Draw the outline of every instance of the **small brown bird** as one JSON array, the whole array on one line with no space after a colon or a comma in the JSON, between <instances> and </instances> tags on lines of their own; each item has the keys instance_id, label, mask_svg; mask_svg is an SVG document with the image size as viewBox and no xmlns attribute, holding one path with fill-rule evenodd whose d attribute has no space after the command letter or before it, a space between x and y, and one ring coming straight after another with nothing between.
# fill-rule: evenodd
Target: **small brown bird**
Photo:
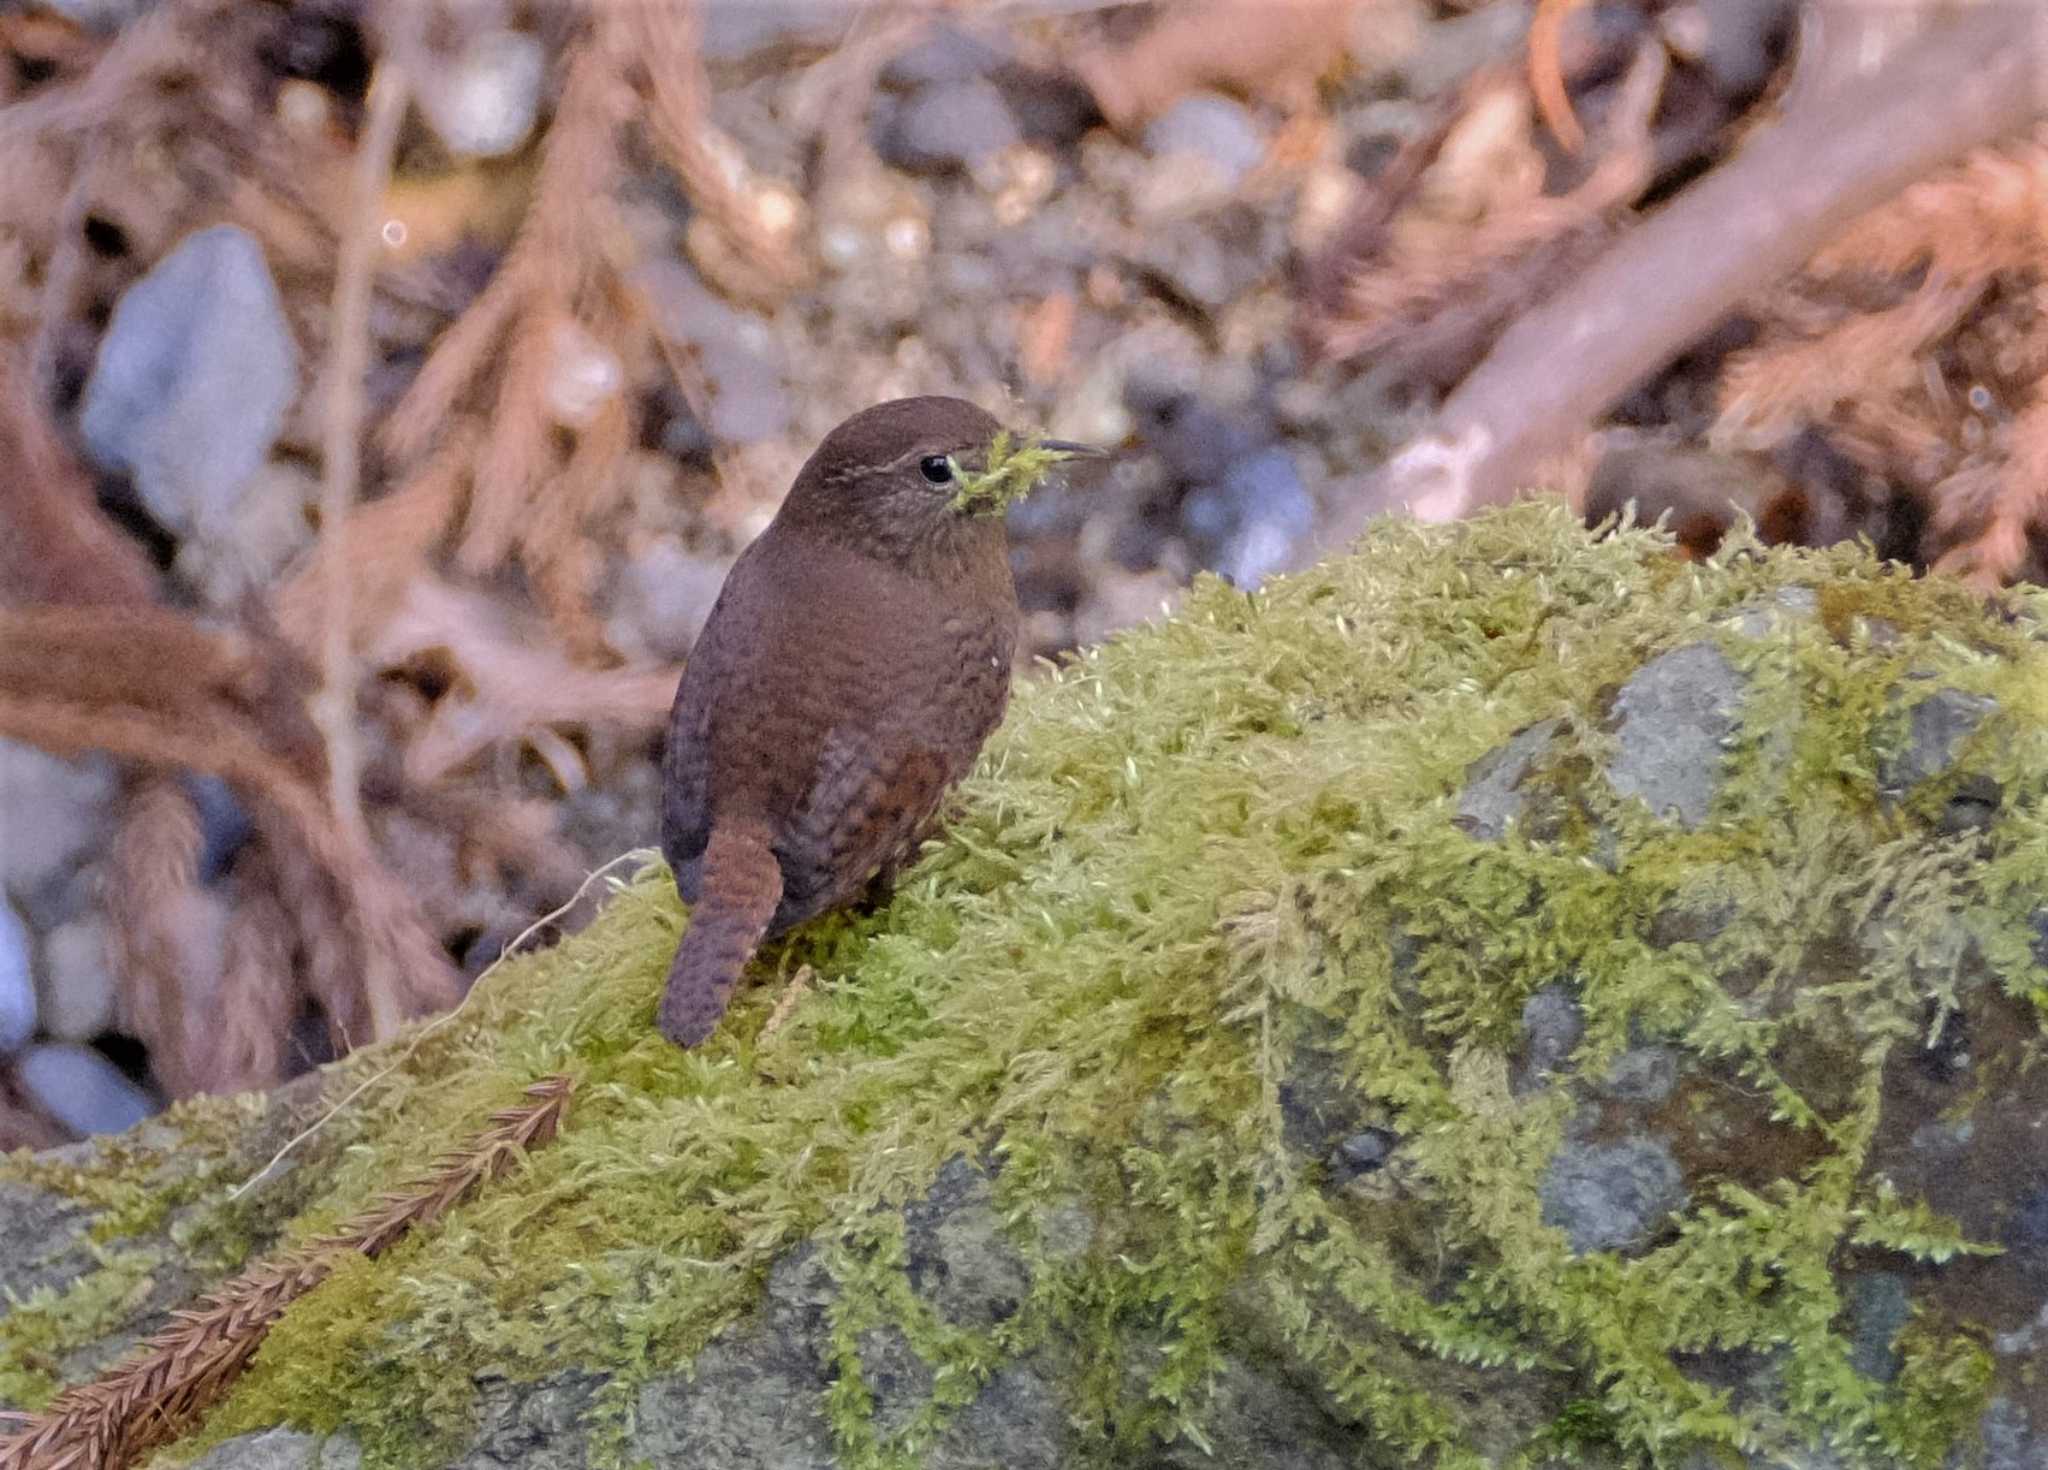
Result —
<instances>
[{"instance_id":1,"label":"small brown bird","mask_svg":"<svg viewBox=\"0 0 2048 1470\"><path fill-rule=\"evenodd\" d=\"M670 718L663 776L663 850L694 912L669 972L657 1019L663 1035L685 1048L703 1041L717 1024L747 963L762 940L890 884L935 825L943 794L965 774L1006 709L1019 616L1001 513L1003 496L976 496L971 485L1002 429L984 410L957 398L921 397L887 402L856 414L831 432L804 466L774 520L735 562L686 667Z\"/></svg>"}]
</instances>

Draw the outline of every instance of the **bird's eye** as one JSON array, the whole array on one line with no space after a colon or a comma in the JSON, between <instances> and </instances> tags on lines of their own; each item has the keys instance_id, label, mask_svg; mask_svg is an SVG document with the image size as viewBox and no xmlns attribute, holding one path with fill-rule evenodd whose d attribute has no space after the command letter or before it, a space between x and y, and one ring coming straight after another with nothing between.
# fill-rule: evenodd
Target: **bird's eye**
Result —
<instances>
[{"instance_id":1,"label":"bird's eye","mask_svg":"<svg viewBox=\"0 0 2048 1470\"><path fill-rule=\"evenodd\" d=\"M952 480L953 474L950 459L945 456L928 456L921 460L919 468L924 478L932 484L945 484Z\"/></svg>"}]
</instances>

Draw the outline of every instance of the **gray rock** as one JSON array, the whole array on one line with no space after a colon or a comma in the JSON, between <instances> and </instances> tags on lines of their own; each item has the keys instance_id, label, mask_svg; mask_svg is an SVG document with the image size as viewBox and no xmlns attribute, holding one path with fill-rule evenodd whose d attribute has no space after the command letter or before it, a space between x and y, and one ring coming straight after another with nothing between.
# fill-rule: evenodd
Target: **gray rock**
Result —
<instances>
[{"instance_id":1,"label":"gray rock","mask_svg":"<svg viewBox=\"0 0 2048 1470\"><path fill-rule=\"evenodd\" d=\"M675 540L665 539L650 542L626 563L620 585L619 615L628 621L634 642L650 656L663 661L678 661L686 656L700 634L731 565L731 558L712 559L693 555Z\"/></svg>"},{"instance_id":2,"label":"gray rock","mask_svg":"<svg viewBox=\"0 0 2048 1470\"><path fill-rule=\"evenodd\" d=\"M1546 1078L1563 1070L1585 1034L1584 1012L1569 988L1561 983L1543 986L1525 1001L1522 1011L1523 1034L1517 1078L1525 1086L1541 1085Z\"/></svg>"},{"instance_id":3,"label":"gray rock","mask_svg":"<svg viewBox=\"0 0 2048 1470\"><path fill-rule=\"evenodd\" d=\"M1629 1049L1618 1056L1597 1088L1604 1095L1619 1100L1654 1105L1668 1098L1677 1085L1679 1066L1678 1053L1671 1048L1660 1045L1646 1045Z\"/></svg>"},{"instance_id":4,"label":"gray rock","mask_svg":"<svg viewBox=\"0 0 2048 1470\"><path fill-rule=\"evenodd\" d=\"M438 136L459 157L496 157L511 153L527 141L536 120L548 63L545 48L536 37L522 32L493 29L475 37L449 65L423 77L419 95L422 111Z\"/></svg>"},{"instance_id":5,"label":"gray rock","mask_svg":"<svg viewBox=\"0 0 2048 1470\"><path fill-rule=\"evenodd\" d=\"M691 1374L656 1378L641 1392L627 1458L646 1457L658 1465L715 1465L727 1470L834 1470L838 1463L832 1434L821 1407L827 1381L822 1364L833 1284L816 1250L806 1247L786 1257L770 1271L763 1307L740 1328L715 1341L698 1355Z\"/></svg>"},{"instance_id":6,"label":"gray rock","mask_svg":"<svg viewBox=\"0 0 2048 1470\"><path fill-rule=\"evenodd\" d=\"M886 163L916 174L942 174L971 169L1020 141L1023 135L1000 89L984 78L975 78L927 86L904 100L881 130L876 147Z\"/></svg>"},{"instance_id":7,"label":"gray rock","mask_svg":"<svg viewBox=\"0 0 2048 1470\"><path fill-rule=\"evenodd\" d=\"M34 891L71 870L82 854L104 849L110 833L113 800L119 785L112 763L96 756L70 762L25 744L0 739L0 885L26 903Z\"/></svg>"},{"instance_id":8,"label":"gray rock","mask_svg":"<svg viewBox=\"0 0 2048 1470\"><path fill-rule=\"evenodd\" d=\"M886 86L905 89L962 81L987 76L1011 62L1014 53L995 38L967 31L956 25L942 22L933 24L918 41L891 59L882 70L879 81Z\"/></svg>"},{"instance_id":9,"label":"gray rock","mask_svg":"<svg viewBox=\"0 0 2048 1470\"><path fill-rule=\"evenodd\" d=\"M1668 652L1650 661L1624 684L1614 706L1618 750L1606 773L1609 783L1620 795L1639 797L1659 817L1673 816L1688 830L1703 824L1721 783L1724 748L1737 726L1743 693L1742 679L1721 652L1711 644L1695 643Z\"/></svg>"},{"instance_id":10,"label":"gray rock","mask_svg":"<svg viewBox=\"0 0 2048 1470\"><path fill-rule=\"evenodd\" d=\"M114 1020L116 996L114 973L109 962L105 925L98 916L88 915L69 921L48 933L43 941L39 991L42 1026L47 1035L61 1041L86 1042L110 1029Z\"/></svg>"},{"instance_id":11,"label":"gray rock","mask_svg":"<svg viewBox=\"0 0 2048 1470\"><path fill-rule=\"evenodd\" d=\"M1892 1346L1893 1339L1912 1317L1912 1303L1907 1280L1894 1272L1872 1271L1851 1278L1844 1293L1851 1341L1851 1364L1860 1374L1881 1382L1890 1382L1900 1371L1901 1359Z\"/></svg>"},{"instance_id":12,"label":"gray rock","mask_svg":"<svg viewBox=\"0 0 2048 1470\"><path fill-rule=\"evenodd\" d=\"M1504 835L1510 824L1522 819L1528 799L1518 788L1532 766L1563 727L1561 719L1547 719L1518 732L1503 745L1467 767L1464 790L1459 797L1458 818L1465 831L1483 840L1496 841Z\"/></svg>"},{"instance_id":13,"label":"gray rock","mask_svg":"<svg viewBox=\"0 0 2048 1470\"><path fill-rule=\"evenodd\" d=\"M1997 707L1995 699L1951 689L1938 691L1912 706L1907 720L1905 749L1879 762L1880 785L1890 791L1903 791L1923 781L1942 775L1953 767L1961 745Z\"/></svg>"},{"instance_id":14,"label":"gray rock","mask_svg":"<svg viewBox=\"0 0 2048 1470\"><path fill-rule=\"evenodd\" d=\"M39 1289L60 1287L76 1279L93 1261L92 1216L79 1202L0 1178L0 1223L8 1248L0 1251L0 1300L22 1298ZM50 1150L40 1157L57 1164L79 1162L90 1145L76 1144Z\"/></svg>"},{"instance_id":15,"label":"gray rock","mask_svg":"<svg viewBox=\"0 0 2048 1470\"><path fill-rule=\"evenodd\" d=\"M1819 598L1816 590L1806 587L1785 587L1777 590L1768 600L1741 605L1721 623L1749 638L1763 638L1785 623L1810 622L1819 615Z\"/></svg>"},{"instance_id":16,"label":"gray rock","mask_svg":"<svg viewBox=\"0 0 2048 1470\"><path fill-rule=\"evenodd\" d=\"M359 1470L362 1460L359 1448L346 1438L317 1436L284 1429L278 1429L237 1437L221 1443L192 1464L191 1470Z\"/></svg>"},{"instance_id":17,"label":"gray rock","mask_svg":"<svg viewBox=\"0 0 2048 1470\"><path fill-rule=\"evenodd\" d=\"M1683 1208L1688 1199L1681 1171L1669 1148L1659 1139L1636 1137L1607 1143L1565 1142L1551 1159L1540 1188L1544 1223L1565 1230L1574 1253L1623 1249L1640 1242L1669 1213Z\"/></svg>"},{"instance_id":18,"label":"gray rock","mask_svg":"<svg viewBox=\"0 0 2048 1470\"><path fill-rule=\"evenodd\" d=\"M925 1470L1058 1470L1073 1462L1072 1434L1067 1421L1067 1408L1047 1374L1028 1361L1004 1366L991 1375L976 1398L954 1416L931 1451L921 1459Z\"/></svg>"},{"instance_id":19,"label":"gray rock","mask_svg":"<svg viewBox=\"0 0 2048 1470\"><path fill-rule=\"evenodd\" d=\"M1385 1128L1371 1128L1345 1138L1333 1150L1328 1163L1334 1178L1348 1180L1382 1168L1399 1142L1399 1136Z\"/></svg>"},{"instance_id":20,"label":"gray rock","mask_svg":"<svg viewBox=\"0 0 2048 1470\"><path fill-rule=\"evenodd\" d=\"M1143 139L1145 148L1155 159L1195 158L1214 168L1227 187L1234 187L1264 159L1267 141L1247 108L1230 99L1213 93L1194 93L1185 97L1146 126Z\"/></svg>"},{"instance_id":21,"label":"gray rock","mask_svg":"<svg viewBox=\"0 0 2048 1470\"><path fill-rule=\"evenodd\" d=\"M0 1056L6 1056L20 1049L35 1034L38 1024L38 1001L30 931L13 906L0 895Z\"/></svg>"},{"instance_id":22,"label":"gray rock","mask_svg":"<svg viewBox=\"0 0 2048 1470\"><path fill-rule=\"evenodd\" d=\"M84 394L80 424L89 449L103 467L130 473L143 503L159 523L178 536L221 530L229 522L247 484L267 456L298 391L298 356L275 284L256 239L235 226L217 226L191 234L120 298Z\"/></svg>"},{"instance_id":23,"label":"gray rock","mask_svg":"<svg viewBox=\"0 0 2048 1470\"><path fill-rule=\"evenodd\" d=\"M819 5L816 0L749 0L745 3L714 4L705 7L700 45L706 58L723 61L737 60L779 44L830 43L843 39L846 17L833 7Z\"/></svg>"},{"instance_id":24,"label":"gray rock","mask_svg":"<svg viewBox=\"0 0 2048 1470\"><path fill-rule=\"evenodd\" d=\"M1239 588L1249 590L1289 564L1295 547L1313 525L1314 507L1288 451L1274 444L1230 465L1220 485L1204 488L1190 496L1185 518L1220 524L1220 533L1208 558L1210 568ZM1213 497L1215 510L1197 514L1196 504Z\"/></svg>"},{"instance_id":25,"label":"gray rock","mask_svg":"<svg viewBox=\"0 0 2048 1470\"><path fill-rule=\"evenodd\" d=\"M68 1042L37 1045L22 1053L15 1063L14 1076L21 1089L43 1112L80 1136L122 1132L158 1112L161 1104L119 1071L110 1060L93 1048Z\"/></svg>"},{"instance_id":26,"label":"gray rock","mask_svg":"<svg viewBox=\"0 0 2048 1470\"><path fill-rule=\"evenodd\" d=\"M946 1320L960 1326L988 1328L1013 1316L1029 1289L1030 1279L1023 1260L1007 1238L986 1176L965 1158L955 1157L942 1167L926 1197L904 1209L908 1255L907 1272L913 1289L932 1303Z\"/></svg>"},{"instance_id":27,"label":"gray rock","mask_svg":"<svg viewBox=\"0 0 2048 1470\"><path fill-rule=\"evenodd\" d=\"M537 1383L516 1382L488 1373L477 1376L479 1434L473 1451L452 1465L449 1470L495 1470L508 1466L526 1470L580 1470L587 1462L582 1421L600 1381L591 1374L568 1373Z\"/></svg>"},{"instance_id":28,"label":"gray rock","mask_svg":"<svg viewBox=\"0 0 2048 1470\"><path fill-rule=\"evenodd\" d=\"M858 1342L861 1376L874 1401L874 1425L880 1436L889 1437L899 1434L929 1402L936 1380L931 1366L922 1359L901 1329L891 1325L863 1332Z\"/></svg>"}]
</instances>

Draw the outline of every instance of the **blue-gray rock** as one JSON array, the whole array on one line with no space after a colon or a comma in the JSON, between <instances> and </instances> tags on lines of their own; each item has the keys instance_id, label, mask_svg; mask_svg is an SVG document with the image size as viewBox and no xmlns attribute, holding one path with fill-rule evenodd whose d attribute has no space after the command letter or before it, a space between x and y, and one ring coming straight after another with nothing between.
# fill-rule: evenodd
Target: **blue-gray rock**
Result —
<instances>
[{"instance_id":1,"label":"blue-gray rock","mask_svg":"<svg viewBox=\"0 0 2048 1470\"><path fill-rule=\"evenodd\" d=\"M47 1043L28 1048L15 1062L15 1079L23 1091L44 1113L80 1136L122 1132L158 1112L161 1106L150 1094L128 1079L104 1054L88 1046L66 1043Z\"/></svg>"},{"instance_id":2,"label":"blue-gray rock","mask_svg":"<svg viewBox=\"0 0 2048 1470\"><path fill-rule=\"evenodd\" d=\"M1912 1305L1907 1280L1894 1272L1874 1271L1853 1276L1844 1293L1851 1341L1850 1362L1858 1373L1880 1382L1889 1382L1898 1375L1902 1362L1891 1342L1912 1317Z\"/></svg>"},{"instance_id":3,"label":"blue-gray rock","mask_svg":"<svg viewBox=\"0 0 2048 1470\"><path fill-rule=\"evenodd\" d=\"M818 0L748 0L744 3L713 4L704 7L700 48L705 57L715 60L738 60L775 45L836 43L844 38L846 18L836 7L818 4Z\"/></svg>"},{"instance_id":4,"label":"blue-gray rock","mask_svg":"<svg viewBox=\"0 0 2048 1470\"><path fill-rule=\"evenodd\" d=\"M1377 1170L1384 1165L1399 1142L1399 1137L1390 1130L1374 1127L1350 1136L1341 1141L1333 1151L1328 1162L1332 1173L1338 1180L1348 1180Z\"/></svg>"},{"instance_id":5,"label":"blue-gray rock","mask_svg":"<svg viewBox=\"0 0 2048 1470\"><path fill-rule=\"evenodd\" d=\"M28 1042L38 1027L38 1009L33 960L32 937L26 924L11 904L0 896L0 1056L12 1054Z\"/></svg>"},{"instance_id":6,"label":"blue-gray rock","mask_svg":"<svg viewBox=\"0 0 2048 1470\"><path fill-rule=\"evenodd\" d=\"M1156 159L1194 156L1215 167L1222 179L1234 187L1264 159L1267 141L1247 108L1228 98L1212 93L1196 93L1185 97L1148 125L1143 138L1145 149Z\"/></svg>"},{"instance_id":7,"label":"blue-gray rock","mask_svg":"<svg viewBox=\"0 0 2048 1470\"><path fill-rule=\"evenodd\" d=\"M908 97L880 130L876 145L883 160L895 167L919 174L942 174L970 169L1022 140L1022 133L1001 91L986 78L975 78L929 86Z\"/></svg>"},{"instance_id":8,"label":"blue-gray rock","mask_svg":"<svg viewBox=\"0 0 2048 1470\"><path fill-rule=\"evenodd\" d=\"M185 773L180 783L192 801L200 819L202 843L195 872L201 884L210 884L222 878L253 831L253 822L247 810L232 789L218 777L197 773Z\"/></svg>"},{"instance_id":9,"label":"blue-gray rock","mask_svg":"<svg viewBox=\"0 0 2048 1470\"><path fill-rule=\"evenodd\" d=\"M130 473L143 504L162 526L181 537L226 526L250 478L267 457L298 391L298 356L279 294L256 240L237 226L218 226L191 234L121 297L102 342L84 397L80 424L89 450L102 467Z\"/></svg>"},{"instance_id":10,"label":"blue-gray rock","mask_svg":"<svg viewBox=\"0 0 2048 1470\"><path fill-rule=\"evenodd\" d=\"M1662 1140L1638 1136L1607 1143L1567 1142L1553 1156L1540 1187L1543 1222L1565 1231L1575 1254L1626 1248L1643 1240L1662 1219L1688 1201L1680 1166Z\"/></svg>"},{"instance_id":11,"label":"blue-gray rock","mask_svg":"<svg viewBox=\"0 0 2048 1470\"><path fill-rule=\"evenodd\" d=\"M941 21L931 26L919 40L890 60L881 71L880 82L886 86L905 89L961 81L990 75L1011 61L1014 53L993 37L974 33Z\"/></svg>"},{"instance_id":12,"label":"blue-gray rock","mask_svg":"<svg viewBox=\"0 0 2048 1470\"><path fill-rule=\"evenodd\" d=\"M519 31L493 30L477 37L446 65L424 77L418 91L422 113L452 153L465 157L499 157L513 152L526 141L536 122L548 64L546 49L536 37Z\"/></svg>"},{"instance_id":13,"label":"blue-gray rock","mask_svg":"<svg viewBox=\"0 0 2048 1470\"><path fill-rule=\"evenodd\" d=\"M1879 761L1879 780L1884 789L1897 792L1947 772L1954 764L1962 744L1998 706L1992 698L1944 688L1913 705L1908 716L1904 750Z\"/></svg>"},{"instance_id":14,"label":"blue-gray rock","mask_svg":"<svg viewBox=\"0 0 2048 1470\"><path fill-rule=\"evenodd\" d=\"M1597 1087L1603 1095L1623 1101L1654 1105L1670 1096L1678 1080L1678 1054L1672 1048L1660 1045L1646 1045L1631 1048L1617 1057Z\"/></svg>"},{"instance_id":15,"label":"blue-gray rock","mask_svg":"<svg viewBox=\"0 0 2048 1470\"><path fill-rule=\"evenodd\" d=\"M1566 984L1550 984L1539 989L1525 1001L1521 1015L1523 1031L1517 1079L1526 1086L1539 1085L1549 1076L1562 1071L1585 1034L1583 1010Z\"/></svg>"},{"instance_id":16,"label":"blue-gray rock","mask_svg":"<svg viewBox=\"0 0 2048 1470\"><path fill-rule=\"evenodd\" d=\"M33 903L31 894L61 880L83 856L103 850L110 837L113 801L120 783L112 763L97 755L69 761L24 743L0 740L0 888L11 889L38 923L59 922L64 915L42 918Z\"/></svg>"},{"instance_id":17,"label":"blue-gray rock","mask_svg":"<svg viewBox=\"0 0 2048 1470\"><path fill-rule=\"evenodd\" d=\"M89 1041L114 1027L117 1000L115 980L108 955L105 922L95 913L86 913L46 931L42 941L38 985L41 1029L49 1038L60 1041Z\"/></svg>"},{"instance_id":18,"label":"blue-gray rock","mask_svg":"<svg viewBox=\"0 0 2048 1470\"><path fill-rule=\"evenodd\" d=\"M1529 798L1519 788L1533 765L1562 727L1562 721L1549 718L1518 732L1500 747L1473 762L1466 770L1465 787L1459 798L1459 825L1471 835L1485 841L1498 841L1512 823L1522 819Z\"/></svg>"},{"instance_id":19,"label":"blue-gray rock","mask_svg":"<svg viewBox=\"0 0 2048 1470\"><path fill-rule=\"evenodd\" d=\"M1617 794L1641 798L1658 817L1672 817L1689 830L1703 824L1722 781L1725 745L1737 726L1743 693L1741 677L1715 646L1698 642L1670 651L1648 662L1624 684L1615 703L1617 752L1605 774Z\"/></svg>"},{"instance_id":20,"label":"blue-gray rock","mask_svg":"<svg viewBox=\"0 0 2048 1470\"><path fill-rule=\"evenodd\" d=\"M191 1470L359 1470L362 1454L357 1446L343 1437L327 1438L285 1429L278 1429L227 1439L191 1465Z\"/></svg>"},{"instance_id":21,"label":"blue-gray rock","mask_svg":"<svg viewBox=\"0 0 2048 1470\"><path fill-rule=\"evenodd\" d=\"M1182 504L1182 520L1210 569L1236 586L1250 590L1287 565L1294 549L1313 524L1313 504L1289 453L1277 444L1256 451L1227 466L1218 482L1198 487Z\"/></svg>"}]
</instances>

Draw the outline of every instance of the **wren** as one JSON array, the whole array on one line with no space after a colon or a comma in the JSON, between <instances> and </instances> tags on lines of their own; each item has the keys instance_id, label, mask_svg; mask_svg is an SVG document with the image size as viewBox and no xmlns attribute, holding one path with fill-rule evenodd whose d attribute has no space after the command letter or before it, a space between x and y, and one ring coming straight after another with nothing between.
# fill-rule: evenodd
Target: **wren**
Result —
<instances>
[{"instance_id":1,"label":"wren","mask_svg":"<svg viewBox=\"0 0 2048 1470\"><path fill-rule=\"evenodd\" d=\"M976 494L979 472L1009 441L992 415L959 398L919 397L886 402L856 414L829 433L803 467L771 524L736 559L688 661L672 708L663 765L662 848L693 914L671 966L657 1016L662 1035L684 1048L701 1043L715 1027L757 946L811 918L887 888L936 826L943 797L966 773L1006 710L1019 620L999 496ZM1041 444L1046 461L1085 447Z\"/></svg>"}]
</instances>

